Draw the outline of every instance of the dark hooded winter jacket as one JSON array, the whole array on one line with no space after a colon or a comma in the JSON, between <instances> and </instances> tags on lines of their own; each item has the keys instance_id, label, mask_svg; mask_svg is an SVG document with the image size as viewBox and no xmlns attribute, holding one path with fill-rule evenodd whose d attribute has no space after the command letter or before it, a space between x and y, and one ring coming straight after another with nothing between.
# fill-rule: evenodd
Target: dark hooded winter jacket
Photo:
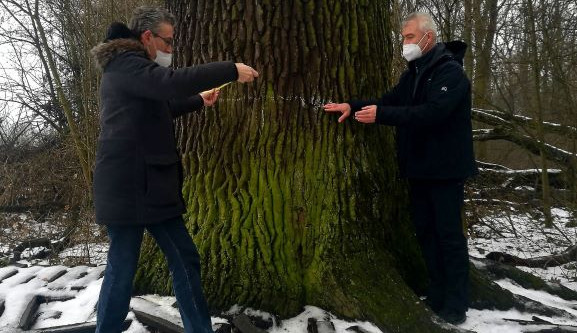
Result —
<instances>
[{"instance_id":1,"label":"dark hooded winter jacket","mask_svg":"<svg viewBox=\"0 0 577 333\"><path fill-rule=\"evenodd\" d=\"M397 85L388 93L376 100L349 101L353 113L368 105L377 105L376 123L387 125L396 126L397 157L401 176L412 179L464 179L478 173L473 150L471 114L471 85L462 67L466 44L459 41L440 43L420 58L408 64L408 68L402 75Z\"/></svg>"},{"instance_id":2,"label":"dark hooded winter jacket","mask_svg":"<svg viewBox=\"0 0 577 333\"><path fill-rule=\"evenodd\" d=\"M161 222L185 213L185 206L181 195L182 169L176 147L173 124L174 117L199 109L204 105L198 93L237 79L238 73L233 62L219 62L173 70L159 66L149 59L141 42L130 39L115 39L98 45L91 51L103 72L100 89L100 130L94 174L93 191L97 223L111 225L143 225Z\"/></svg>"}]
</instances>

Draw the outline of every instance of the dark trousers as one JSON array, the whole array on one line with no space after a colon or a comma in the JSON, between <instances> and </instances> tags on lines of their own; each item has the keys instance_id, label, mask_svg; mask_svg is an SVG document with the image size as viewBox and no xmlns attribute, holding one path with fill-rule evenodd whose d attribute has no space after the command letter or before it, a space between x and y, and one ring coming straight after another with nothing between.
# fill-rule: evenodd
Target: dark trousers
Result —
<instances>
[{"instance_id":1,"label":"dark trousers","mask_svg":"<svg viewBox=\"0 0 577 333\"><path fill-rule=\"evenodd\" d=\"M96 333L119 333L129 310L133 281L136 271L144 229L148 230L159 246L167 259L169 268L173 279L173 287L186 333L212 333L211 321L207 306L202 290L200 276L200 261L198 252L187 230L181 217L158 224L144 226L107 226L110 245L104 279L101 288L97 309L97 326Z\"/></svg>"},{"instance_id":2,"label":"dark trousers","mask_svg":"<svg viewBox=\"0 0 577 333\"><path fill-rule=\"evenodd\" d=\"M410 196L411 214L420 246L427 268L430 282L427 294L427 298L431 308L437 312L444 311L463 313L467 311L468 305L469 263L467 245L467 240L464 234L462 219L462 210L464 199L464 182L460 180L410 180Z\"/></svg>"}]
</instances>

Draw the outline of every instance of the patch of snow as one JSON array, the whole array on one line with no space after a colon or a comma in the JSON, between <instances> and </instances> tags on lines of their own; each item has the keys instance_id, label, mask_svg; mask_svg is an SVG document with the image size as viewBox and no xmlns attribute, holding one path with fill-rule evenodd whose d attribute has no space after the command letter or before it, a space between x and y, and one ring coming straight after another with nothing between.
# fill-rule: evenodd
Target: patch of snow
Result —
<instances>
[{"instance_id":1,"label":"patch of snow","mask_svg":"<svg viewBox=\"0 0 577 333\"><path fill-rule=\"evenodd\" d=\"M510 291L515 294L524 296L528 298L548 306L563 310L573 315L577 316L577 301L568 301L554 295L542 291L536 290L526 289L507 279L495 281L501 287ZM574 325L575 321L558 318L550 318L552 322L569 325Z\"/></svg>"},{"instance_id":2,"label":"patch of snow","mask_svg":"<svg viewBox=\"0 0 577 333\"><path fill-rule=\"evenodd\" d=\"M0 282L9 276L13 276L15 272L19 272L18 271L15 267L11 266L7 266L9 267L0 267Z\"/></svg>"},{"instance_id":3,"label":"patch of snow","mask_svg":"<svg viewBox=\"0 0 577 333\"><path fill-rule=\"evenodd\" d=\"M101 286L102 280L93 281L83 290L75 294L73 299L65 301L57 301L48 303L44 303L40 305L38 312L62 312L61 318L48 318L37 322L33 328L36 329L94 321L96 320L96 306ZM57 296L65 296L67 293L60 291L50 291L43 287L40 291L46 295Z\"/></svg>"},{"instance_id":4,"label":"patch of snow","mask_svg":"<svg viewBox=\"0 0 577 333\"><path fill-rule=\"evenodd\" d=\"M43 269L36 274L36 277L42 280L47 281L48 281L54 278L55 274L57 274L60 272L67 270L67 267L66 267L58 265L57 266L53 266L47 267Z\"/></svg>"},{"instance_id":5,"label":"patch of snow","mask_svg":"<svg viewBox=\"0 0 577 333\"><path fill-rule=\"evenodd\" d=\"M320 308L313 306L305 306L302 313L292 318L283 320L278 326L275 326L268 331L270 333L284 333L288 332L293 333L303 333L307 332L308 318L314 318L319 321L326 320L330 320L335 324L336 333L350 333L345 330L352 326L358 326L370 333L382 333L382 331L372 323L364 321L355 321L351 322L339 319L332 314Z\"/></svg>"},{"instance_id":6,"label":"patch of snow","mask_svg":"<svg viewBox=\"0 0 577 333\"><path fill-rule=\"evenodd\" d=\"M533 191L536 189L530 186L519 186L514 188L516 189L514 190L521 191Z\"/></svg>"},{"instance_id":7,"label":"patch of snow","mask_svg":"<svg viewBox=\"0 0 577 333\"><path fill-rule=\"evenodd\" d=\"M90 264L99 265L105 265L107 260L108 245L101 243L92 243L88 244L79 244L73 247L65 249L59 254L59 258L63 259L70 258L85 258L89 260Z\"/></svg>"},{"instance_id":8,"label":"patch of snow","mask_svg":"<svg viewBox=\"0 0 577 333\"><path fill-rule=\"evenodd\" d=\"M3 292L11 290L11 288L16 286L25 284L27 280L28 281L35 276L36 273L42 269L42 267L31 267L19 269L17 274L2 281L0 285L0 296Z\"/></svg>"},{"instance_id":9,"label":"patch of snow","mask_svg":"<svg viewBox=\"0 0 577 333\"><path fill-rule=\"evenodd\" d=\"M156 304L160 306L164 311L173 316L177 317L181 316L180 315L179 309L172 306L176 301L176 298L173 296L162 296L154 294L148 295L142 295L137 297L148 301Z\"/></svg>"},{"instance_id":10,"label":"patch of snow","mask_svg":"<svg viewBox=\"0 0 577 333\"><path fill-rule=\"evenodd\" d=\"M552 208L552 215L555 228L547 229L543 227L543 221L529 214L502 211L491 216L482 217L482 222L472 227L473 231L469 243L469 253L472 257L483 258L490 252L504 252L522 258L531 258L555 254L562 252L568 247L574 244L577 239L577 228L565 227L566 223L574 218L570 210L559 208ZM574 263L543 269L539 268L517 267L522 270L536 275L547 281L557 281L565 284L577 281L577 270ZM500 235L495 231L499 229Z\"/></svg>"},{"instance_id":11,"label":"patch of snow","mask_svg":"<svg viewBox=\"0 0 577 333\"><path fill-rule=\"evenodd\" d=\"M489 333L520 333L527 332L527 326L512 321L508 321L505 319L514 319L530 321L532 320L532 314L522 313L516 310L503 311L493 310L482 310L470 309L467 313L467 321L458 327L476 332Z\"/></svg>"},{"instance_id":12,"label":"patch of snow","mask_svg":"<svg viewBox=\"0 0 577 333\"><path fill-rule=\"evenodd\" d=\"M552 208L551 210L551 214L555 217L562 219L567 219L571 218L573 214L568 210L567 209L557 208Z\"/></svg>"},{"instance_id":13,"label":"patch of snow","mask_svg":"<svg viewBox=\"0 0 577 333\"><path fill-rule=\"evenodd\" d=\"M17 328L21 316L30 300L36 295L38 290L46 283L41 280L36 278L29 279L42 268L38 267L28 268L20 269L17 275L14 276L5 280L0 283L0 299L5 299L5 310L3 314L0 318L0 331L5 332L10 330L8 328Z\"/></svg>"},{"instance_id":14,"label":"patch of snow","mask_svg":"<svg viewBox=\"0 0 577 333\"><path fill-rule=\"evenodd\" d=\"M169 321L182 327L183 325L181 318L179 313L174 314L174 311L171 311L172 306L162 306L147 300L141 297L132 297L130 304L131 309L137 310L143 312L166 319Z\"/></svg>"},{"instance_id":15,"label":"patch of snow","mask_svg":"<svg viewBox=\"0 0 577 333\"><path fill-rule=\"evenodd\" d=\"M77 266L69 269L67 273L53 282L48 284L48 288L53 289L66 289L70 287L74 281L83 277L87 275L90 268L86 266Z\"/></svg>"},{"instance_id":16,"label":"patch of snow","mask_svg":"<svg viewBox=\"0 0 577 333\"><path fill-rule=\"evenodd\" d=\"M92 268L88 268L87 273L86 275L77 279L72 280L68 285L69 288L80 287L85 287L90 283L93 281L101 279L103 276L106 266L101 265L103 266L99 266ZM82 272L85 273L87 272Z\"/></svg>"},{"instance_id":17,"label":"patch of snow","mask_svg":"<svg viewBox=\"0 0 577 333\"><path fill-rule=\"evenodd\" d=\"M125 333L149 333L149 331L139 322L137 320L135 316L132 312L129 312L128 316L127 314L127 319L132 319L132 323L128 329L123 332Z\"/></svg>"},{"instance_id":18,"label":"patch of snow","mask_svg":"<svg viewBox=\"0 0 577 333\"><path fill-rule=\"evenodd\" d=\"M256 310L251 308L244 309L244 313L249 316L258 317L262 318L263 320L272 322L274 326L275 324L276 326L276 321L275 317L271 315L272 314L260 310Z\"/></svg>"},{"instance_id":19,"label":"patch of snow","mask_svg":"<svg viewBox=\"0 0 577 333\"><path fill-rule=\"evenodd\" d=\"M29 258L38 254L44 251L45 251L49 250L45 247L43 246L40 247L28 248L21 252L21 258Z\"/></svg>"}]
</instances>

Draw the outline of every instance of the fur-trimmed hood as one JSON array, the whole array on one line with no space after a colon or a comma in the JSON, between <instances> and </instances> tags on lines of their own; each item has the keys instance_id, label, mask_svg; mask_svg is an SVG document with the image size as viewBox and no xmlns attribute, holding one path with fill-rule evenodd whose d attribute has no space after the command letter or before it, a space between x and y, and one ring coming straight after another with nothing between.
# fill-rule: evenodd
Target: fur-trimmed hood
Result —
<instances>
[{"instance_id":1,"label":"fur-trimmed hood","mask_svg":"<svg viewBox=\"0 0 577 333\"><path fill-rule=\"evenodd\" d=\"M101 43L91 49L91 53L95 61L97 67L102 70L105 68L110 61L120 54L127 52L135 52L142 53L142 55L146 57L147 55L146 51L143 45L139 41L132 39L116 39Z\"/></svg>"}]
</instances>

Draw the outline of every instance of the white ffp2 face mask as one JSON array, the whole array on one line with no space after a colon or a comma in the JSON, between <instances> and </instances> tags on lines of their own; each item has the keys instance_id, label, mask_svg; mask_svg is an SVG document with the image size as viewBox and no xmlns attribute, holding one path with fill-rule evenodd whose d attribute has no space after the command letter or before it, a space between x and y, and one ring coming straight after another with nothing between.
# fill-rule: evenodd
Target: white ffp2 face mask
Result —
<instances>
[{"instance_id":1,"label":"white ffp2 face mask","mask_svg":"<svg viewBox=\"0 0 577 333\"><path fill-rule=\"evenodd\" d=\"M171 65L172 61L172 54L170 53L163 52L159 50L157 50L156 53L156 57L154 60L157 64L164 67L168 67Z\"/></svg>"},{"instance_id":2,"label":"white ffp2 face mask","mask_svg":"<svg viewBox=\"0 0 577 333\"><path fill-rule=\"evenodd\" d=\"M422 51L419 45L418 45L423 39L423 38L428 35L426 33L419 41L418 43L414 44L404 44L402 53L404 58L408 61L410 62L419 58L422 56ZM425 46L425 48L428 44L428 41Z\"/></svg>"}]
</instances>

